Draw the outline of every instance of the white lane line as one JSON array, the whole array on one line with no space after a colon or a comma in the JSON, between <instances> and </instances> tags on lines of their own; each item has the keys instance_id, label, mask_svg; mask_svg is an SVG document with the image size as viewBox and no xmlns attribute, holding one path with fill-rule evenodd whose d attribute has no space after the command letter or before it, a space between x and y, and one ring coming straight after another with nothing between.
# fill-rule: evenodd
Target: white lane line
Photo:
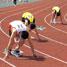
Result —
<instances>
[{"instance_id":1,"label":"white lane line","mask_svg":"<svg viewBox=\"0 0 67 67\"><path fill-rule=\"evenodd\" d=\"M38 35L49 40L59 44L60 46L60 44L64 46L67 46L67 44L60 42L56 40L50 38L46 36L40 34ZM35 33L35 31L33 31L31 32Z\"/></svg>"},{"instance_id":2,"label":"white lane line","mask_svg":"<svg viewBox=\"0 0 67 67\"><path fill-rule=\"evenodd\" d=\"M16 66L8 62L2 58L0 56L0 60L4 62L13 67L17 67Z\"/></svg>"},{"instance_id":3,"label":"white lane line","mask_svg":"<svg viewBox=\"0 0 67 67\"><path fill-rule=\"evenodd\" d=\"M54 57L50 55L40 51L36 49L34 49L35 51L39 53L49 57L56 60L61 62L67 64L67 61L64 61L58 58ZM64 45L64 43L59 42L50 38L47 37L40 34L38 35L44 38L46 38L57 43ZM30 47L24 44L25 47L30 48ZM36 33L34 31L31 32ZM66 43L65 46L67 46ZM34 36L33 38L35 38Z\"/></svg>"},{"instance_id":4,"label":"white lane line","mask_svg":"<svg viewBox=\"0 0 67 67\"><path fill-rule=\"evenodd\" d=\"M1 12L0 14L3 14L8 13L14 11L20 10L21 9L28 8L30 6L26 6L24 7L12 10L5 12ZM48 2L48 4L43 2L43 3L38 4L34 5L36 6L41 5L41 6L39 6L39 8L43 6L46 6L52 3L55 3L53 2ZM42 5L40 4L44 4L46 5Z\"/></svg>"},{"instance_id":5,"label":"white lane line","mask_svg":"<svg viewBox=\"0 0 67 67\"><path fill-rule=\"evenodd\" d=\"M31 39L34 39L36 37L31 36Z\"/></svg>"},{"instance_id":6,"label":"white lane line","mask_svg":"<svg viewBox=\"0 0 67 67\"><path fill-rule=\"evenodd\" d=\"M21 12L16 13L12 15L8 16L4 18L0 21L0 27L1 27L1 22L2 22L6 19L19 14L26 11L34 10L40 7L36 7L36 8L29 9ZM51 7L53 6L51 6L49 7L48 7L39 11L34 13L35 14L39 13L46 10L47 9ZM62 3L66 1L61 2L63 1L59 2ZM58 2L57 4L59 4ZM1 28L0 28L0 29L1 29Z\"/></svg>"},{"instance_id":7,"label":"white lane line","mask_svg":"<svg viewBox=\"0 0 67 67\"><path fill-rule=\"evenodd\" d=\"M67 62L66 61L63 61L64 60L60 61L60 59L58 61L63 62L63 63L67 64ZM9 16L1 20L0 25L2 23L2 21L9 17ZM5 34L5 33L0 26L1 30ZM47 56L50 56L51 58L53 57L47 54ZM55 60L57 60L57 58ZM8 35L6 34L8 36ZM30 9L31 10L31 9ZM45 53L44 54L45 54ZM54 59L54 58L53 58Z\"/></svg>"},{"instance_id":8,"label":"white lane line","mask_svg":"<svg viewBox=\"0 0 67 67\"><path fill-rule=\"evenodd\" d=\"M67 34L67 32L55 27L56 26L53 26L47 22L47 17L51 15L52 13L53 12L49 13L46 17L45 15L44 22L45 20L44 24L45 23L52 28L56 30L64 33ZM66 5L67 5L67 4L66 4L62 6L61 8L65 6Z\"/></svg>"},{"instance_id":9,"label":"white lane line","mask_svg":"<svg viewBox=\"0 0 67 67\"><path fill-rule=\"evenodd\" d=\"M26 12L24 11L20 12L19 12L9 16L7 17L13 16L19 14L23 13L21 12ZM30 9L26 10L27 11L34 10L38 8L40 8L40 6ZM50 5L49 4L55 3L53 2L51 3L49 3L44 6ZM63 2L59 2L61 3L65 2L64 0ZM6 17L4 20L7 19ZM42 10L40 10L42 11L45 9ZM43 6L45 5L43 5L41 5ZM53 6L49 6L51 7ZM50 7L47 8L46 9L47 9ZM58 4L59 4L59 3L58 2ZM10 12L10 11L9 10L9 12ZM39 11L39 12L40 12L40 11Z\"/></svg>"},{"instance_id":10,"label":"white lane line","mask_svg":"<svg viewBox=\"0 0 67 67\"><path fill-rule=\"evenodd\" d=\"M63 61L63 60L57 58L45 53L40 51L36 49L33 50L45 56L47 56L51 58L61 62L65 64L67 64L67 61ZM30 49L30 47L24 44L24 46Z\"/></svg>"},{"instance_id":11,"label":"white lane line","mask_svg":"<svg viewBox=\"0 0 67 67\"><path fill-rule=\"evenodd\" d=\"M64 20L67 21L67 12L64 17Z\"/></svg>"},{"instance_id":12,"label":"white lane line","mask_svg":"<svg viewBox=\"0 0 67 67\"><path fill-rule=\"evenodd\" d=\"M18 14L17 12L16 14L14 14L10 16L8 16L4 18L0 21L0 24L3 23L4 20L10 17ZM44 9L34 13L35 14L39 13L51 7L52 6L49 7ZM6 34L2 29L0 25L0 27L1 31L8 37L10 36L8 34L7 36L7 32ZM62 3L64 2L59 2ZM52 40L51 37L50 39ZM58 2L58 4L59 4L59 3ZM30 10L31 10L31 9L30 8ZM33 10L34 10L34 9L33 8ZM58 41L58 43L59 43L59 42ZM65 45L66 45L66 44L65 43Z\"/></svg>"}]
</instances>

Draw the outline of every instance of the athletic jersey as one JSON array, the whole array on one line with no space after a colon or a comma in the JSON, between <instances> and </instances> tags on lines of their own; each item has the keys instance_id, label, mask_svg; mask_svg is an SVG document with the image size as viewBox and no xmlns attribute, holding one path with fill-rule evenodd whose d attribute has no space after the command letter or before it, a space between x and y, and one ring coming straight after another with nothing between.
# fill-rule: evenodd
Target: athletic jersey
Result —
<instances>
[{"instance_id":1,"label":"athletic jersey","mask_svg":"<svg viewBox=\"0 0 67 67\"><path fill-rule=\"evenodd\" d=\"M13 27L12 28L14 27L16 30L18 34L20 31L27 31L27 27L21 22L23 21L17 20L14 21L9 24Z\"/></svg>"},{"instance_id":2,"label":"athletic jersey","mask_svg":"<svg viewBox=\"0 0 67 67\"><path fill-rule=\"evenodd\" d=\"M22 18L27 18L30 22L31 24L34 20L34 16L29 12L25 12L22 16Z\"/></svg>"},{"instance_id":3,"label":"athletic jersey","mask_svg":"<svg viewBox=\"0 0 67 67\"><path fill-rule=\"evenodd\" d=\"M20 40L19 33L22 31L27 31L27 27L21 22L23 21L18 20L14 20L16 21L13 21L10 23L9 24L10 27L9 28L15 28L16 30L16 36L14 37L14 41L17 42L21 41ZM11 30L12 29L10 29L10 30Z\"/></svg>"},{"instance_id":4,"label":"athletic jersey","mask_svg":"<svg viewBox=\"0 0 67 67\"><path fill-rule=\"evenodd\" d=\"M57 6L56 6L52 8L52 10L57 12L57 14L60 10L61 9Z\"/></svg>"}]
</instances>

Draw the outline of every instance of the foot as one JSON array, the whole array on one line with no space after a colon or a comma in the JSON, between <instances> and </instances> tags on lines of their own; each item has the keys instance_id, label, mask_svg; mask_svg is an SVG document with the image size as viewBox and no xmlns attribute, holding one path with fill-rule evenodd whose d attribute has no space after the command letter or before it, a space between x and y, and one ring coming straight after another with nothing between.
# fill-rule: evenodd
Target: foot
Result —
<instances>
[{"instance_id":1,"label":"foot","mask_svg":"<svg viewBox=\"0 0 67 67\"><path fill-rule=\"evenodd\" d=\"M53 19L53 23L56 24L56 19Z\"/></svg>"},{"instance_id":2,"label":"foot","mask_svg":"<svg viewBox=\"0 0 67 67\"><path fill-rule=\"evenodd\" d=\"M13 52L11 52L11 54L17 57L21 57L22 56L19 50L15 49L15 51Z\"/></svg>"}]
</instances>

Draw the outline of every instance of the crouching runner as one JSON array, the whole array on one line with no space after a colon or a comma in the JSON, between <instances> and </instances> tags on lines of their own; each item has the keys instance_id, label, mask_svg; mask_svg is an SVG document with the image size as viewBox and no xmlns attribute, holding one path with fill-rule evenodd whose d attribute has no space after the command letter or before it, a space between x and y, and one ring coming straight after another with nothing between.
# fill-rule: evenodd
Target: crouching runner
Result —
<instances>
[{"instance_id":1,"label":"crouching runner","mask_svg":"<svg viewBox=\"0 0 67 67\"><path fill-rule=\"evenodd\" d=\"M28 39L29 43L33 53L33 56L36 57L36 55L35 55L33 46L31 42L31 39L29 35L27 27L21 22L23 21L18 20L14 20L16 21L11 21L13 22L9 23L9 33L10 37L9 42L7 47L7 51L5 55L4 59L8 58L10 54L10 51L12 51L12 47L14 43L18 42L18 44L15 49L15 50L19 50L20 47L24 44L26 39Z\"/></svg>"},{"instance_id":2,"label":"crouching runner","mask_svg":"<svg viewBox=\"0 0 67 67\"><path fill-rule=\"evenodd\" d=\"M26 12L22 14L22 22L29 28L29 32L31 32L33 29L35 31L39 41L40 40L41 40L39 36L36 28L36 24L34 16L33 17L32 13L28 12Z\"/></svg>"}]
</instances>

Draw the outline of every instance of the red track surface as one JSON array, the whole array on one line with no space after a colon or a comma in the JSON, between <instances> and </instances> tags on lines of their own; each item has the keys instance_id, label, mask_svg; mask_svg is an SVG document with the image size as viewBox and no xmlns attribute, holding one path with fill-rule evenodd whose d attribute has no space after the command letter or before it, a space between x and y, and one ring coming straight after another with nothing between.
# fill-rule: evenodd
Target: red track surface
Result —
<instances>
[{"instance_id":1,"label":"red track surface","mask_svg":"<svg viewBox=\"0 0 67 67\"><path fill-rule=\"evenodd\" d=\"M27 3L22 5L15 6L17 7L13 6L4 8L0 8L0 30L1 28L0 33L0 67L11 67L11 65L9 64L11 64L17 67L67 67L67 23L66 19L67 21L66 17L67 19L66 13L67 15L67 0L56 0L58 1L52 0L39 0L41 1L31 3ZM27 44L22 47L21 46L21 50L25 53L22 54L26 56L27 57L18 58L11 56L10 55L10 59L4 60L4 63L2 59L4 56L3 52L8 43L9 39L8 34L8 24L12 21L17 19L21 19L21 14L25 12L25 11L29 11L30 12L34 15L36 19L36 23L38 26L43 25L46 29L42 31L38 31L40 36L43 41L44 42L37 42L36 40L32 40L32 41L34 44L35 51L38 56L40 56L40 58L38 59L34 59L30 56L32 56L31 48L30 50L29 47L27 46L29 46L27 42L25 43ZM62 11L63 21L65 23L64 25L57 23L59 24L52 24L52 25L50 24L51 14L50 15L52 7L54 6L56 5L60 6ZM32 36L36 37L35 33L32 32ZM5 63L6 60L9 63ZM59 22L59 18L58 21L56 22ZM64 18L65 16L65 20Z\"/></svg>"}]
</instances>

